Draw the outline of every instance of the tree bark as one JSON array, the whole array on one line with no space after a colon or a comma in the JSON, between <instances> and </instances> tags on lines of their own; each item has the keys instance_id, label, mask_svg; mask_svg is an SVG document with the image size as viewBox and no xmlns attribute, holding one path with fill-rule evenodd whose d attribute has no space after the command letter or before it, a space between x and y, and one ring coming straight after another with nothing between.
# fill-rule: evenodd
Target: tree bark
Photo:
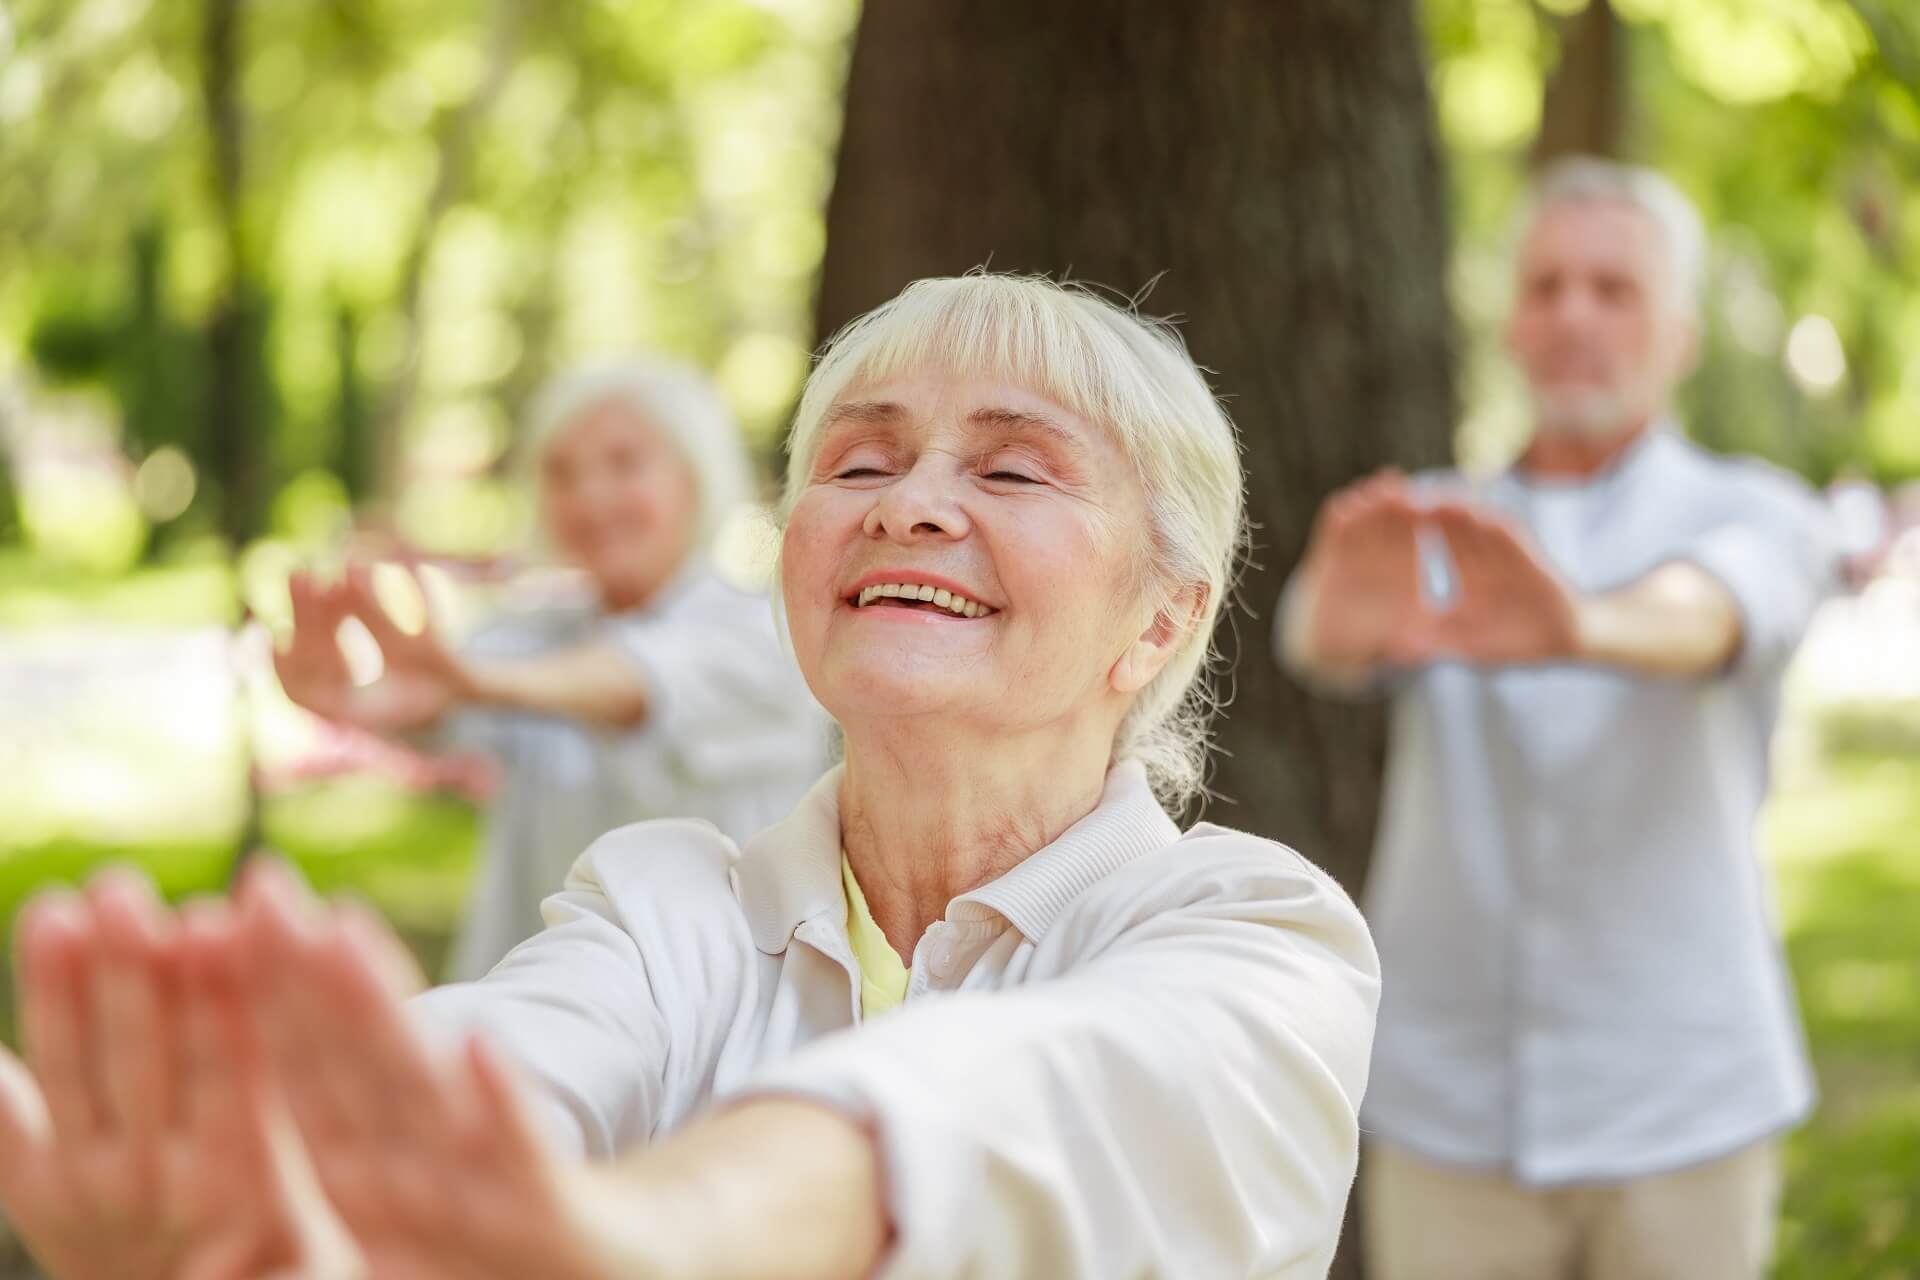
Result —
<instances>
[{"instance_id":1,"label":"tree bark","mask_svg":"<svg viewBox=\"0 0 1920 1280\"><path fill-rule=\"evenodd\" d=\"M1232 664L1232 704L1221 728L1209 818L1293 843L1358 891L1371 846L1386 732L1380 711L1312 699L1270 661L1269 635L1280 584L1301 553L1318 503L1332 490L1381 466L1426 467L1447 458L1455 414L1444 189L1414 13L1408 0L1199 0L1185 5L975 0L971 2L866 5L853 58L817 320L824 336L921 276L955 274L979 265L1076 277L1131 291L1153 284L1143 310L1174 316L1243 431L1256 549L1220 638ZM1335 1274L1356 1274L1352 1249Z\"/></svg>"},{"instance_id":2,"label":"tree bark","mask_svg":"<svg viewBox=\"0 0 1920 1280\"><path fill-rule=\"evenodd\" d=\"M1562 57L1544 87L1541 123L1530 157L1536 167L1571 153L1617 158L1621 153L1626 113L1625 37L1609 0L1590 0L1585 8L1558 21Z\"/></svg>"},{"instance_id":3,"label":"tree bark","mask_svg":"<svg viewBox=\"0 0 1920 1280\"><path fill-rule=\"evenodd\" d=\"M207 0L203 7L202 93L211 149L212 193L227 260L226 288L206 321L206 441L208 457L218 461L219 524L236 549L263 527L267 494L266 422L261 403L259 368L263 310L259 291L253 287L244 216L244 121L239 80L245 0Z\"/></svg>"}]
</instances>

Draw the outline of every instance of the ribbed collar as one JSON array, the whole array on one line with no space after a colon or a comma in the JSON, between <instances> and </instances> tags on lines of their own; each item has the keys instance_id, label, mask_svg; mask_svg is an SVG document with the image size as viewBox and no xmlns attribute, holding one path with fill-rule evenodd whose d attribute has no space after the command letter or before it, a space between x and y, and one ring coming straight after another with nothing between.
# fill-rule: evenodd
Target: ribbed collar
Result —
<instances>
[{"instance_id":1,"label":"ribbed collar","mask_svg":"<svg viewBox=\"0 0 1920 1280\"><path fill-rule=\"evenodd\" d=\"M1029 939L1040 937L1065 905L1090 886L1136 858L1177 841L1181 832L1153 797L1142 765L1125 761L1110 770L1098 805L1059 837L998 878L953 900L945 913L949 921L978 920L986 911L1002 916ZM847 908L841 878L842 847L837 794L843 770L837 767L820 779L788 817L747 841L735 869L736 890L757 948L772 955L784 950L799 924L821 914L843 922Z\"/></svg>"}]
</instances>

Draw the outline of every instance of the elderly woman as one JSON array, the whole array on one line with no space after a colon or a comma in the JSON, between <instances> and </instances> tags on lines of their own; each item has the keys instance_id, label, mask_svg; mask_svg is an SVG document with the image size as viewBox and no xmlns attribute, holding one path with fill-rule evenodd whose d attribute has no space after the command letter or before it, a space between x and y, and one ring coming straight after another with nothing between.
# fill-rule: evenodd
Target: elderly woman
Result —
<instances>
[{"instance_id":1,"label":"elderly woman","mask_svg":"<svg viewBox=\"0 0 1920 1280\"><path fill-rule=\"evenodd\" d=\"M291 584L295 628L290 645L275 661L292 700L323 716L442 749L482 754L500 765L475 892L450 965L454 977L476 978L542 926L538 906L592 839L617 826L655 816L702 818L741 841L785 814L827 765L827 725L780 643L768 603L723 584L703 559L721 520L748 497L748 463L732 418L707 381L691 368L656 362L636 362L565 375L536 397L528 435L548 542L585 573L587 596L509 614L483 627L460 653L396 626L374 595L365 566L353 566L340 583L324 586L301 574ZM368 688L353 687L335 635L347 616L357 614L383 649L384 674Z\"/></svg>"},{"instance_id":2,"label":"elderly woman","mask_svg":"<svg viewBox=\"0 0 1920 1280\"><path fill-rule=\"evenodd\" d=\"M1378 985L1375 955L1356 909L1311 862L1262 838L1203 824L1183 833L1167 814L1198 785L1209 644L1240 540L1240 476L1232 428L1176 338L1086 293L1029 279L980 275L919 283L842 334L814 373L794 425L781 570L783 604L801 669L844 733L845 757L786 818L740 846L704 823L660 820L597 840L543 909L548 927L483 979L400 1003L409 982L390 935L364 915L314 903L283 870L263 865L238 896L171 919L125 878L36 904L22 926L31 1075L18 1066L0 1122L0 1200L54 1275L610 1277L1310 1277L1326 1273L1352 1172Z\"/></svg>"}]
</instances>

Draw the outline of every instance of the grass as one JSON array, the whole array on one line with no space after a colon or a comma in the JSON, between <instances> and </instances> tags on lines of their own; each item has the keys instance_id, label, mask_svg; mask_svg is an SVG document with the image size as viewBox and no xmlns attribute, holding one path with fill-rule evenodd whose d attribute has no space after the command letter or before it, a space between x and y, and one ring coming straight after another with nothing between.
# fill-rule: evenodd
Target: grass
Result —
<instances>
[{"instance_id":1,"label":"grass","mask_svg":"<svg viewBox=\"0 0 1920 1280\"><path fill-rule=\"evenodd\" d=\"M1846 760L1829 768L1821 781L1781 796L1770 813L1768 832L1789 951L1822 1089L1820 1110L1790 1141L1776 1280L1889 1280L1920 1276L1920 928L1920 757Z\"/></svg>"}]
</instances>

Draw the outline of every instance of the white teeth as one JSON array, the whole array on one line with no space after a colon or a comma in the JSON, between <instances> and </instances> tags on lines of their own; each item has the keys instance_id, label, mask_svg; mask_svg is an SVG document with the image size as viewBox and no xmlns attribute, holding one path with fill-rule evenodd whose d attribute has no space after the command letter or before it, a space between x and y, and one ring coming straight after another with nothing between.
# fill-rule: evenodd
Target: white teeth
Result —
<instances>
[{"instance_id":1,"label":"white teeth","mask_svg":"<svg viewBox=\"0 0 1920 1280\"><path fill-rule=\"evenodd\" d=\"M918 584L900 583L874 584L863 588L855 596L857 606L863 607L878 599L893 598L930 603L955 615L970 618L979 617L994 611L990 608L951 591Z\"/></svg>"}]
</instances>

